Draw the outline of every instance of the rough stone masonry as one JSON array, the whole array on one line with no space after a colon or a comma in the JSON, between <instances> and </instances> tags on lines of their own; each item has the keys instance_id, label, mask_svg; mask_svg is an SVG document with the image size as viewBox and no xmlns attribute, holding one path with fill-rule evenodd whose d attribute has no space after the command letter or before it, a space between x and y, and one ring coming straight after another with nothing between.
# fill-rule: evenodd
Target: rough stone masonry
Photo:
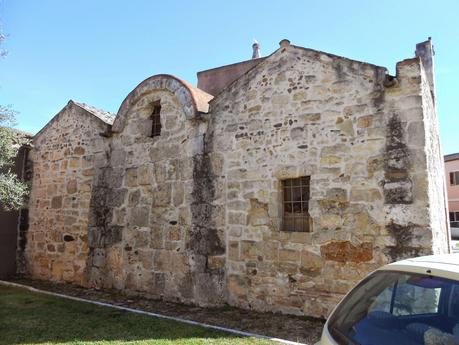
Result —
<instances>
[{"instance_id":1,"label":"rough stone masonry","mask_svg":"<svg viewBox=\"0 0 459 345\"><path fill-rule=\"evenodd\" d=\"M416 57L397 63L395 76L389 75L386 68L292 45L286 40L269 56L198 72L198 88L170 75L154 75L141 83L124 99L116 116L72 100L35 136L30 158L33 169L32 188L29 206L29 223L21 271L35 278L76 283L86 287L119 289L127 293L204 306L228 304L249 309L325 317L334 305L358 280L381 265L407 257L448 251L442 161L436 110L432 45L430 40L416 45Z\"/></svg>"}]
</instances>

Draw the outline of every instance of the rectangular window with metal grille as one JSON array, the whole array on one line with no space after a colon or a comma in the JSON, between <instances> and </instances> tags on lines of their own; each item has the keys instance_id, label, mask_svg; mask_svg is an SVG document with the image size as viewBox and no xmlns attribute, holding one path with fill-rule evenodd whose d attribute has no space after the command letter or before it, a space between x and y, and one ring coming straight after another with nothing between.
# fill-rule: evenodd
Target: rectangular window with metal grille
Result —
<instances>
[{"instance_id":1,"label":"rectangular window with metal grille","mask_svg":"<svg viewBox=\"0 0 459 345\"><path fill-rule=\"evenodd\" d=\"M308 210L310 189L310 177L308 176L297 178L282 180L283 194L283 214L282 231L301 232L310 232L309 219L310 218Z\"/></svg>"},{"instance_id":2,"label":"rectangular window with metal grille","mask_svg":"<svg viewBox=\"0 0 459 345\"><path fill-rule=\"evenodd\" d=\"M153 106L152 116L151 114L152 124L151 137L160 136L161 132L161 120L160 116L161 110L161 105L158 103Z\"/></svg>"}]
</instances>

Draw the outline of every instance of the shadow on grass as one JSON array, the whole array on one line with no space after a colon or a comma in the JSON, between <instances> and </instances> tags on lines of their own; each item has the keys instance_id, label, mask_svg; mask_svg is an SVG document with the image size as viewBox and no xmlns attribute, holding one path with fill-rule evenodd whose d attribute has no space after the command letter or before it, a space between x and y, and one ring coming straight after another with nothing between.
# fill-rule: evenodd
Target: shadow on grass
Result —
<instances>
[{"instance_id":1,"label":"shadow on grass","mask_svg":"<svg viewBox=\"0 0 459 345\"><path fill-rule=\"evenodd\" d=\"M82 344L169 344L271 344L271 341L243 337L213 330L184 324L177 322L131 313L125 311L34 293L18 288L0 287L0 344L55 344L59 343Z\"/></svg>"}]
</instances>

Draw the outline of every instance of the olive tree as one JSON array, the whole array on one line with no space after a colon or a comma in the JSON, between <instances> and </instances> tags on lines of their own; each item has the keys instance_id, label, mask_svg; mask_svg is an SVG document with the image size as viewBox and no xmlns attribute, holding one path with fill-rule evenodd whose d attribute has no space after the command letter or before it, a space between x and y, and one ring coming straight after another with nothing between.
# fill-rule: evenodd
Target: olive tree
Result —
<instances>
[{"instance_id":1,"label":"olive tree","mask_svg":"<svg viewBox=\"0 0 459 345\"><path fill-rule=\"evenodd\" d=\"M21 145L25 144L26 140L22 133L12 128L16 123L15 118L16 112L9 106L0 105L0 208L4 210L14 210L18 209L23 205L28 189L26 184L20 181L12 170L15 158ZM5 49L0 48L0 57L4 57L6 53ZM0 31L0 46L3 42L5 37Z\"/></svg>"}]
</instances>

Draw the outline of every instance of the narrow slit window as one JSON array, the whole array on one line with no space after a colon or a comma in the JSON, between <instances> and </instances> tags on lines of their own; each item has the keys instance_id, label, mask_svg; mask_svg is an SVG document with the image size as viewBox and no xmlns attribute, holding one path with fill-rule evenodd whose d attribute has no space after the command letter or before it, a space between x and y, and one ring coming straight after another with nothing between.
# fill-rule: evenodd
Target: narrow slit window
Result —
<instances>
[{"instance_id":1,"label":"narrow slit window","mask_svg":"<svg viewBox=\"0 0 459 345\"><path fill-rule=\"evenodd\" d=\"M310 176L291 179L282 180L283 192L283 215L282 230L292 232L310 232L309 223L309 218L310 218L308 210L309 205L310 183Z\"/></svg>"},{"instance_id":2,"label":"narrow slit window","mask_svg":"<svg viewBox=\"0 0 459 345\"><path fill-rule=\"evenodd\" d=\"M152 121L152 125L151 136L152 137L160 136L161 132L161 115L160 117L161 110L161 106L159 102L158 102L154 104L152 113L151 117Z\"/></svg>"}]
</instances>

